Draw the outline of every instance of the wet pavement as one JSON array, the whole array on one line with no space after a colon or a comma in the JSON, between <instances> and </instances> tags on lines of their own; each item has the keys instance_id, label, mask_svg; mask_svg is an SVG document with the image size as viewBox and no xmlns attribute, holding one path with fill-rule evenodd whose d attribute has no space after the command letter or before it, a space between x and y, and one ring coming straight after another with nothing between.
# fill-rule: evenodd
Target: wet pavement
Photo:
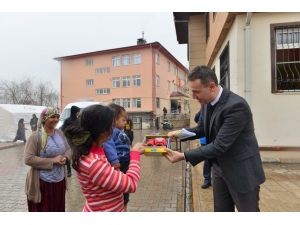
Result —
<instances>
[{"instance_id":1,"label":"wet pavement","mask_svg":"<svg viewBox=\"0 0 300 225\"><path fill-rule=\"evenodd\" d=\"M184 169L185 163L181 162L176 164L172 164L163 157L159 156L147 156L141 155L141 180L137 190L135 193L130 194L130 201L127 208L127 212L175 212L183 211L183 185ZM0 149L0 212L27 212L27 207L26 196L24 192L25 179L29 167L24 164L23 159L24 144L14 145L10 143L13 147ZM72 170L72 176L68 180L68 190L66 193L66 212L81 212L85 201L73 169ZM143 140L144 135L157 131L154 130L135 131L134 142ZM172 143L172 149L176 148L175 143ZM181 148L185 148L184 143Z\"/></svg>"},{"instance_id":2,"label":"wet pavement","mask_svg":"<svg viewBox=\"0 0 300 225\"><path fill-rule=\"evenodd\" d=\"M129 212L180 212L184 211L184 185L186 165L183 161L178 163L172 164L162 157L154 156L143 156L141 158L141 180L136 193L130 194L130 200L127 210ZM265 183L261 185L260 200L260 208L262 212L300 212L300 164L296 163L279 163L275 162L271 163L268 162L263 164L267 179ZM12 145L7 148L0 149L0 212L26 212L27 208L26 197L24 191L25 178L29 167L24 164L23 159L24 144L16 145ZM201 163L195 167L191 167L192 187L190 194L195 212L212 212L213 208L212 187L202 190L200 186L203 182L202 170L203 164ZM68 190L66 194L66 212L79 212L83 209L84 199L73 169L72 175L68 180ZM145 134L149 134L156 130L143 130L141 131L135 131L134 143L142 140ZM172 143L172 148L175 149L175 143ZM183 142L182 149L187 147Z\"/></svg>"},{"instance_id":3,"label":"wet pavement","mask_svg":"<svg viewBox=\"0 0 300 225\"><path fill-rule=\"evenodd\" d=\"M265 172L266 177L266 181L261 185L260 190L260 201L259 203L261 212L300 212L300 163L263 163L263 167ZM202 173L203 163L201 163L192 169L193 177L193 192L195 200L194 201L194 205L195 211L208 212L213 212L213 198L212 187L206 188L208 189L203 189L200 187L203 182L203 177Z\"/></svg>"}]
</instances>

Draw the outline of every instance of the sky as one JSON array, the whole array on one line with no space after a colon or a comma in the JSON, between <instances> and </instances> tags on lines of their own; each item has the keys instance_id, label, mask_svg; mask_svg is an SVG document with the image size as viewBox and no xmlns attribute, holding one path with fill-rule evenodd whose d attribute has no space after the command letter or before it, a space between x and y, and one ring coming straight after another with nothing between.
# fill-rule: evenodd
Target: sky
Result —
<instances>
[{"instance_id":1,"label":"sky","mask_svg":"<svg viewBox=\"0 0 300 225\"><path fill-rule=\"evenodd\" d=\"M11 0L6 2L0 1L0 79L17 80L27 76L37 81L51 81L55 89L59 90L60 84L60 64L52 58L135 45L138 38L142 38L142 31L147 43L158 41L179 61L188 68L187 51L187 44L178 44L173 17L173 12L196 11L216 11L253 11L252 4L241 10L235 8L236 4L229 4L231 0L227 1L215 0L211 3L201 0L184 0L161 1L155 0L150 1L124 0L105 1L91 0L80 1L76 0L71 1L47 0L42 1L34 0ZM261 11L268 11L260 6Z\"/></svg>"},{"instance_id":2,"label":"sky","mask_svg":"<svg viewBox=\"0 0 300 225\"><path fill-rule=\"evenodd\" d=\"M158 41L178 60L187 67L187 44L178 44L174 25L172 12L62 12L0 12L0 46L1 52L0 59L0 78L13 80L18 79L24 76L32 78L35 80L48 80L52 82L53 86L59 89L60 81L60 64L52 58L57 57L123 47L135 45L138 38L142 38L142 33L144 30L144 37L148 43Z\"/></svg>"}]
</instances>

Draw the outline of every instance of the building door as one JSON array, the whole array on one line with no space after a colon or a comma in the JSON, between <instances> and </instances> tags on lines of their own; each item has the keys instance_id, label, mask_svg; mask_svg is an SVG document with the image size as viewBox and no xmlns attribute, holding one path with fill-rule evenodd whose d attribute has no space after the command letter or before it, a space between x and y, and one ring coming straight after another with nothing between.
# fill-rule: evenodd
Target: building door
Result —
<instances>
[{"instance_id":1,"label":"building door","mask_svg":"<svg viewBox=\"0 0 300 225\"><path fill-rule=\"evenodd\" d=\"M135 119L133 123L133 129L138 130L142 130L142 117L140 116L138 116L133 119Z\"/></svg>"}]
</instances>

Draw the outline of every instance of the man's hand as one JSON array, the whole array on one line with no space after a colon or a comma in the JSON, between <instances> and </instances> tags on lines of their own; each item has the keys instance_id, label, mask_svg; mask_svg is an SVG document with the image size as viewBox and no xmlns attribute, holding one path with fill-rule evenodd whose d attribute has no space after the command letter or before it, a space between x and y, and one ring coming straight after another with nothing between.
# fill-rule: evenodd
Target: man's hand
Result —
<instances>
[{"instance_id":1,"label":"man's hand","mask_svg":"<svg viewBox=\"0 0 300 225\"><path fill-rule=\"evenodd\" d=\"M172 163L175 163L179 161L184 160L184 153L179 152L171 150L172 149L165 148L165 149L168 153L162 155L165 157Z\"/></svg>"},{"instance_id":2,"label":"man's hand","mask_svg":"<svg viewBox=\"0 0 300 225\"><path fill-rule=\"evenodd\" d=\"M168 137L172 138L171 139L172 142L173 140L173 142L177 140L177 139L176 135L180 132L182 131L180 130L175 130L177 131L172 131L168 133Z\"/></svg>"}]
</instances>

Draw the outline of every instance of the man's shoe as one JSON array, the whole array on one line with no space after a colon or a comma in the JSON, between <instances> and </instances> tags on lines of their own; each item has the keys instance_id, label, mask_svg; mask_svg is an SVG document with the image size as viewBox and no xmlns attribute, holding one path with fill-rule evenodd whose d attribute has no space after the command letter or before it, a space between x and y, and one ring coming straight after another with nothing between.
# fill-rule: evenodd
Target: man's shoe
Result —
<instances>
[{"instance_id":1,"label":"man's shoe","mask_svg":"<svg viewBox=\"0 0 300 225\"><path fill-rule=\"evenodd\" d=\"M71 177L71 171L68 171L67 173L67 177Z\"/></svg>"},{"instance_id":2,"label":"man's shoe","mask_svg":"<svg viewBox=\"0 0 300 225\"><path fill-rule=\"evenodd\" d=\"M204 182L201 186L202 189L205 189L209 187L210 185L211 187L211 182Z\"/></svg>"}]
</instances>

